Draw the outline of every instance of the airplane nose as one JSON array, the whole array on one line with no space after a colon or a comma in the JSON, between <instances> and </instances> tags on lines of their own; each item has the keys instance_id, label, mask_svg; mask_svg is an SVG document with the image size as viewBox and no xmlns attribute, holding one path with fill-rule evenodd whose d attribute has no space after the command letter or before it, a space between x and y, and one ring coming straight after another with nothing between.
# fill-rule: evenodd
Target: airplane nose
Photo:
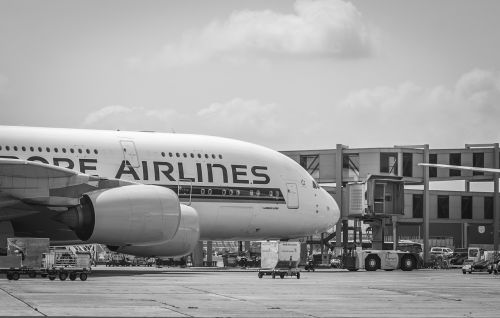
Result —
<instances>
[{"instance_id":1,"label":"airplane nose","mask_svg":"<svg viewBox=\"0 0 500 318\"><path fill-rule=\"evenodd\" d=\"M321 188L321 195L323 203L324 208L326 213L325 214L324 220L328 230L327 231L332 229L335 226L338 221L340 217L340 210L335 200L334 199L325 189Z\"/></svg>"}]
</instances>

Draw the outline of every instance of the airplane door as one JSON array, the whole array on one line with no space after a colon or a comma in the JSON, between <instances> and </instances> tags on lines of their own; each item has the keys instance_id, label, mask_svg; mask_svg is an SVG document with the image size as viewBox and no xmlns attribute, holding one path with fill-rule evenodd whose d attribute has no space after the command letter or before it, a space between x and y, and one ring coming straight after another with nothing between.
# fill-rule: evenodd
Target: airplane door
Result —
<instances>
[{"instance_id":1,"label":"airplane door","mask_svg":"<svg viewBox=\"0 0 500 318\"><path fill-rule=\"evenodd\" d=\"M191 179L180 179L178 182L178 192L177 192L180 202L187 205L191 205L192 195L192 184L193 180Z\"/></svg>"},{"instance_id":2,"label":"airplane door","mask_svg":"<svg viewBox=\"0 0 500 318\"><path fill-rule=\"evenodd\" d=\"M287 207L291 209L298 209L299 207L299 200L298 193L297 184L293 183L287 183Z\"/></svg>"},{"instance_id":3,"label":"airplane door","mask_svg":"<svg viewBox=\"0 0 500 318\"><path fill-rule=\"evenodd\" d=\"M120 142L122 149L124 160L129 162L129 163L132 167L137 168L140 166L139 161L138 155L136 149L135 144L133 141L129 140L121 140Z\"/></svg>"}]
</instances>

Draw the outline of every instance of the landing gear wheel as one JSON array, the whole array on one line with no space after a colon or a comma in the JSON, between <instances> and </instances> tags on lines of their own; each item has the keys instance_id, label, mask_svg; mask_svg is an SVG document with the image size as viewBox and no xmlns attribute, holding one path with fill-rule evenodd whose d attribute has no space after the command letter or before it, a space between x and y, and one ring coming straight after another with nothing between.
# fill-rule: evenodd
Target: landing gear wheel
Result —
<instances>
[{"instance_id":1,"label":"landing gear wheel","mask_svg":"<svg viewBox=\"0 0 500 318\"><path fill-rule=\"evenodd\" d=\"M413 256L409 255L405 255L407 256L403 256L401 260L401 269L404 271L411 271L416 268L416 260Z\"/></svg>"},{"instance_id":2,"label":"landing gear wheel","mask_svg":"<svg viewBox=\"0 0 500 318\"><path fill-rule=\"evenodd\" d=\"M375 255L368 255L365 260L365 270L368 271L376 271L379 267L378 261L378 257Z\"/></svg>"},{"instance_id":3,"label":"landing gear wheel","mask_svg":"<svg viewBox=\"0 0 500 318\"><path fill-rule=\"evenodd\" d=\"M8 272L7 275L6 274L8 280L12 280L12 273Z\"/></svg>"},{"instance_id":4,"label":"landing gear wheel","mask_svg":"<svg viewBox=\"0 0 500 318\"><path fill-rule=\"evenodd\" d=\"M11 276L12 276L12 280L16 280L15 281L19 280L20 276L21 275L17 272L13 272Z\"/></svg>"},{"instance_id":5,"label":"landing gear wheel","mask_svg":"<svg viewBox=\"0 0 500 318\"><path fill-rule=\"evenodd\" d=\"M67 279L68 275L68 273L64 272L60 272L59 274L59 278L61 281L65 281Z\"/></svg>"},{"instance_id":6,"label":"landing gear wheel","mask_svg":"<svg viewBox=\"0 0 500 318\"><path fill-rule=\"evenodd\" d=\"M53 281L57 278L56 277L55 275L49 275L49 280Z\"/></svg>"},{"instance_id":7,"label":"landing gear wheel","mask_svg":"<svg viewBox=\"0 0 500 318\"><path fill-rule=\"evenodd\" d=\"M70 280L72 281L76 280L77 276L77 274L73 272L72 271L69 275Z\"/></svg>"},{"instance_id":8,"label":"landing gear wheel","mask_svg":"<svg viewBox=\"0 0 500 318\"><path fill-rule=\"evenodd\" d=\"M80 276L80 280L82 281L86 281L87 279L87 274L85 273L81 273Z\"/></svg>"}]
</instances>

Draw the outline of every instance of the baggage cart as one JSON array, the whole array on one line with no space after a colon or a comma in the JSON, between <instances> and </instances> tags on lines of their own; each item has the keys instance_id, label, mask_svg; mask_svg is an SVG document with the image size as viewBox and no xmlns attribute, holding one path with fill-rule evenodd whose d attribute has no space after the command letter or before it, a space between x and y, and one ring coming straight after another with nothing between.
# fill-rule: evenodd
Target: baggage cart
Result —
<instances>
[{"instance_id":1,"label":"baggage cart","mask_svg":"<svg viewBox=\"0 0 500 318\"><path fill-rule=\"evenodd\" d=\"M66 248L55 247L50 249L49 253L44 255L44 261L45 275L51 280L55 280L57 276L62 282L68 278L72 281L76 280L79 277L81 281L85 281L91 273L91 255L87 252L74 252Z\"/></svg>"},{"instance_id":2,"label":"baggage cart","mask_svg":"<svg viewBox=\"0 0 500 318\"><path fill-rule=\"evenodd\" d=\"M298 279L300 279L300 270L298 267L300 260L300 242L283 242L270 241L261 243L261 268L258 273L258 277L261 278L264 276L271 276L274 280L278 275L282 280L287 276L293 277L294 276Z\"/></svg>"},{"instance_id":3,"label":"baggage cart","mask_svg":"<svg viewBox=\"0 0 500 318\"><path fill-rule=\"evenodd\" d=\"M8 280L18 280L24 275L33 278L44 273L44 270L42 262L42 254L49 251L49 239L45 238L7 238L7 256L0 256L0 273L5 274Z\"/></svg>"}]
</instances>

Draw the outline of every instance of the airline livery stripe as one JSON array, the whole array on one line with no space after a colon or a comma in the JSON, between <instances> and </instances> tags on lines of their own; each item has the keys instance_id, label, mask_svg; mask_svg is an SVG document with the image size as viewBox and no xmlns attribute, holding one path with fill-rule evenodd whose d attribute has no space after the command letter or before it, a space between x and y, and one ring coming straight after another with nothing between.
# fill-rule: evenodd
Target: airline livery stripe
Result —
<instances>
[{"instance_id":1,"label":"airline livery stripe","mask_svg":"<svg viewBox=\"0 0 500 318\"><path fill-rule=\"evenodd\" d=\"M225 201L248 202L282 203L286 203L281 190L278 188L252 187L221 187L186 185L187 184L178 186L170 185L162 185L169 188L178 194L181 201L191 198L192 202L203 201Z\"/></svg>"}]
</instances>

